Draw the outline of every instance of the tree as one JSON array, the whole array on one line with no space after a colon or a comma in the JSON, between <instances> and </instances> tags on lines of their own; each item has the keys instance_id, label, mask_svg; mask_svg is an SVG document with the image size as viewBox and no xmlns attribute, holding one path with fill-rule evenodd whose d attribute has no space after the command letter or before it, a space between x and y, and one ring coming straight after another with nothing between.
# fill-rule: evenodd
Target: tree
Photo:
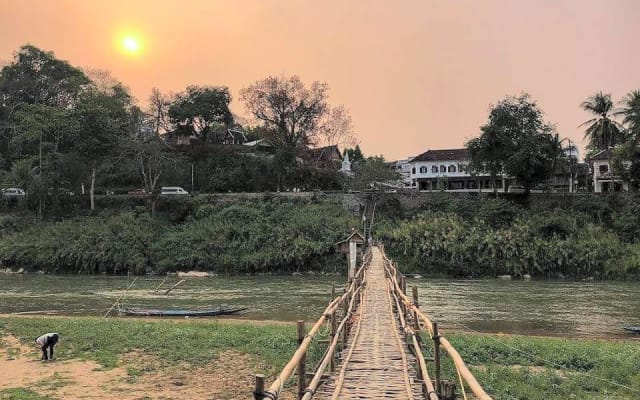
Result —
<instances>
[{"instance_id":1,"label":"tree","mask_svg":"<svg viewBox=\"0 0 640 400\"><path fill-rule=\"evenodd\" d=\"M240 92L242 100L251 114L268 128L272 128L274 133L271 139L277 147L286 147L295 151L300 147L314 143L319 133L319 128L329 109L327 103L327 92L328 88L326 84L315 81L307 89L298 76L293 76L289 78L271 76L254 83Z\"/></svg>"},{"instance_id":2,"label":"tree","mask_svg":"<svg viewBox=\"0 0 640 400\"><path fill-rule=\"evenodd\" d=\"M134 140L127 138L120 143L120 149L126 160L132 164L132 168L138 171L142 180L145 189L149 196L149 202L152 215L155 215L158 196L157 184L163 172L170 168L176 169L177 165L178 159L168 146L157 137L153 137L145 141Z\"/></svg>"},{"instance_id":3,"label":"tree","mask_svg":"<svg viewBox=\"0 0 640 400\"><path fill-rule=\"evenodd\" d=\"M168 113L169 119L179 135L186 136L196 135L202 137L205 142L215 126L220 125L228 126L233 123L233 117L229 109L229 105L231 101L231 96L227 87L199 86L188 86L186 92L176 95L175 99L168 109Z\"/></svg>"},{"instance_id":4,"label":"tree","mask_svg":"<svg viewBox=\"0 0 640 400\"><path fill-rule=\"evenodd\" d=\"M376 183L381 183L394 182L401 178L398 172L388 164L382 156L372 156L353 164L353 176L348 179L348 186L353 190L366 190L374 188Z\"/></svg>"},{"instance_id":5,"label":"tree","mask_svg":"<svg viewBox=\"0 0 640 400\"><path fill-rule=\"evenodd\" d=\"M581 106L584 110L594 115L594 117L586 121L579 126L586 126L585 134L585 138L589 140L589 147L593 150L601 150L608 149L616 145L624 142L623 127L616 121L612 119L613 109L613 103L611 99L611 94L605 94L598 92L582 103Z\"/></svg>"},{"instance_id":6,"label":"tree","mask_svg":"<svg viewBox=\"0 0 640 400\"><path fill-rule=\"evenodd\" d=\"M637 190L640 185L640 147L633 141L629 141L619 146L612 151L612 156L611 167L621 179L629 184L630 189Z\"/></svg>"},{"instance_id":7,"label":"tree","mask_svg":"<svg viewBox=\"0 0 640 400\"><path fill-rule=\"evenodd\" d=\"M353 145L357 141L353 131L352 120L351 116L344 106L341 105L336 107L330 107L328 112L325 115L319 129L322 143L323 141L326 146L336 145L334 146Z\"/></svg>"},{"instance_id":8,"label":"tree","mask_svg":"<svg viewBox=\"0 0 640 400\"><path fill-rule=\"evenodd\" d=\"M348 154L350 162L352 163L356 163L364 159L364 156L359 145L356 145L355 148L345 148L343 152L343 156L345 156Z\"/></svg>"},{"instance_id":9,"label":"tree","mask_svg":"<svg viewBox=\"0 0 640 400\"><path fill-rule=\"evenodd\" d=\"M14 55L13 61L3 67L0 71L0 153L11 156L4 158L5 166L9 165L16 160L16 153L12 147L15 137L22 130L15 118L17 113L28 106L36 105L50 107L57 107L61 110L67 110L74 105L79 95L90 82L81 70L72 66L67 62L56 58L52 52L46 52L30 45L24 45Z\"/></svg>"},{"instance_id":10,"label":"tree","mask_svg":"<svg viewBox=\"0 0 640 400\"><path fill-rule=\"evenodd\" d=\"M113 156L119 138L129 136L129 130L130 116L127 110L131 104L131 98L123 87L114 87L113 96L94 89L85 91L80 97L77 105L72 111L72 117L74 121L76 138L74 142L74 150L83 156L90 173L90 194L91 210L95 210L95 183L98 170L110 167L109 161Z\"/></svg>"},{"instance_id":11,"label":"tree","mask_svg":"<svg viewBox=\"0 0 640 400\"><path fill-rule=\"evenodd\" d=\"M614 115L622 116L623 122L627 129L630 137L635 144L640 140L640 90L635 90L628 93L622 101L622 108L617 111Z\"/></svg>"},{"instance_id":12,"label":"tree","mask_svg":"<svg viewBox=\"0 0 640 400\"><path fill-rule=\"evenodd\" d=\"M150 124L152 127L154 134L157 136L162 133L170 131L169 112L169 108L171 104L171 95L162 94L159 89L153 87L151 96L149 98L149 108L147 113L149 117Z\"/></svg>"},{"instance_id":13,"label":"tree","mask_svg":"<svg viewBox=\"0 0 640 400\"><path fill-rule=\"evenodd\" d=\"M554 145L554 127L543 120L543 113L527 93L517 97L509 96L502 100L490 110L488 122L481 129L481 135L469 141L467 145L470 161L469 168L473 171L481 170L489 172L494 192L497 191L495 182L498 173L503 171L517 179L525 188L527 194L535 184L542 182L548 178L552 171L554 161L558 155L558 149Z\"/></svg>"},{"instance_id":14,"label":"tree","mask_svg":"<svg viewBox=\"0 0 640 400\"><path fill-rule=\"evenodd\" d=\"M546 181L552 173L555 163L559 156L561 149L554 140L552 134L545 132L526 132L518 140L511 154L507 159L505 165L505 171L516 179L525 188L525 192L529 193L530 189L539 183Z\"/></svg>"}]
</instances>

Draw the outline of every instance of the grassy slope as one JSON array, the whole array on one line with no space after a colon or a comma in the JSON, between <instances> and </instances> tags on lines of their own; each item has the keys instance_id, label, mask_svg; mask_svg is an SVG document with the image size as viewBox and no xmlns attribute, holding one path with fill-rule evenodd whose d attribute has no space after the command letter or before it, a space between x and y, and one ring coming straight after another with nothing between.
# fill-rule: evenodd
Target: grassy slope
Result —
<instances>
[{"instance_id":1,"label":"grassy slope","mask_svg":"<svg viewBox=\"0 0 640 400\"><path fill-rule=\"evenodd\" d=\"M451 334L448 338L459 351L481 383L495 399L565 399L569 398L592 399L636 399L640 391L640 348L635 341L615 342L510 336ZM212 360L222 351L232 349L253 355L273 368L267 374L274 375L288 360L295 350L295 329L293 325L274 325L230 324L222 322L187 322L84 318L4 318L0 320L0 335L11 334L30 344L34 337L45 331L57 331L61 333L60 358L94 359L107 368L117 365L119 356L135 348L160 357L168 363L187 362L194 365L200 365ZM444 377L455 378L450 360L444 357ZM21 394L16 392L15 399L32 399L26 387ZM322 349L315 346L311 359L318 360ZM611 380L632 389L615 385Z\"/></svg>"}]
</instances>

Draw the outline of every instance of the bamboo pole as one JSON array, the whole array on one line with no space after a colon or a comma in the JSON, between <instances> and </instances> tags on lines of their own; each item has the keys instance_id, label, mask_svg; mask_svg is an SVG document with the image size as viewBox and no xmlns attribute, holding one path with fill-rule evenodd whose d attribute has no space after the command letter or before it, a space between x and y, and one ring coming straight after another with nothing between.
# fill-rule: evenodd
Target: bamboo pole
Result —
<instances>
[{"instance_id":1,"label":"bamboo pole","mask_svg":"<svg viewBox=\"0 0 640 400\"><path fill-rule=\"evenodd\" d=\"M316 322L309 331L290 360L284 367L276 379L265 393L267 395L262 398L274 399L278 399L286 381L292 376L300 359L305 355L314 337L325 322L347 298L354 302L357 298L354 293L361 287L362 280L358 281L354 279L349 285L348 290L341 296L332 300L324 311L322 315ZM355 276L360 276L364 274L364 271L370 260L370 256L366 261L364 259L360 269L356 272Z\"/></svg>"},{"instance_id":2,"label":"bamboo pole","mask_svg":"<svg viewBox=\"0 0 640 400\"><path fill-rule=\"evenodd\" d=\"M305 369L306 365L306 350L300 358L297 364L298 386L298 393L297 398L302 399L305 387L306 387L306 373ZM297 325L298 345L301 345L305 337L306 332L305 325L303 320L297 321Z\"/></svg>"},{"instance_id":3,"label":"bamboo pole","mask_svg":"<svg viewBox=\"0 0 640 400\"><path fill-rule=\"evenodd\" d=\"M442 390L441 387L441 362L440 357L441 359L440 348L440 338L438 330L438 326L437 322L433 322L433 337L432 337L434 344L434 360L435 380L436 384L435 386L439 394Z\"/></svg>"},{"instance_id":4,"label":"bamboo pole","mask_svg":"<svg viewBox=\"0 0 640 400\"><path fill-rule=\"evenodd\" d=\"M338 342L338 334L332 341L325 356L318 367L313 377L305 391L305 394L302 400L310 400L319 386L323 376L324 371L326 368L330 358L333 358L333 355ZM350 317L355 304L355 299L361 291L361 288L358 288L352 297L348 307L348 311L338 327L336 332L347 332L347 323Z\"/></svg>"},{"instance_id":5,"label":"bamboo pole","mask_svg":"<svg viewBox=\"0 0 640 400\"><path fill-rule=\"evenodd\" d=\"M186 281L187 280L183 279L179 281L167 290L165 291L164 295L168 295L172 290L180 285Z\"/></svg>"},{"instance_id":6,"label":"bamboo pole","mask_svg":"<svg viewBox=\"0 0 640 400\"><path fill-rule=\"evenodd\" d=\"M253 394L254 400L262 400L264 395L265 381L265 376L261 374L256 374L255 377L255 383L254 390Z\"/></svg>"},{"instance_id":7,"label":"bamboo pole","mask_svg":"<svg viewBox=\"0 0 640 400\"><path fill-rule=\"evenodd\" d=\"M470 371L457 351L444 336L440 336L440 344L451 357L458 371L478 400L493 400L484 390ZM408 305L419 317L431 333L433 331L433 324L430 318L423 312L412 304L411 300L403 292L396 279L391 279L396 291L404 303ZM389 260L384 253L383 258L388 261L390 272L394 277L398 276L397 269Z\"/></svg>"},{"instance_id":8,"label":"bamboo pole","mask_svg":"<svg viewBox=\"0 0 640 400\"><path fill-rule=\"evenodd\" d=\"M157 293L161 286L162 287L166 281L168 277L169 276L165 276L161 283L157 286L153 292L156 293Z\"/></svg>"},{"instance_id":9,"label":"bamboo pole","mask_svg":"<svg viewBox=\"0 0 640 400\"><path fill-rule=\"evenodd\" d=\"M119 296L114 303L108 310L104 315L103 318L106 318L113 309L125 295L128 290L134 285L138 278L139 277L136 277L131 284L128 285L124 293Z\"/></svg>"},{"instance_id":10,"label":"bamboo pole","mask_svg":"<svg viewBox=\"0 0 640 400\"><path fill-rule=\"evenodd\" d=\"M335 337L336 337L336 313L333 313L331 317L330 334L330 338L331 342L333 342ZM332 352L331 356L330 367L330 372L333 373L335 369L335 358Z\"/></svg>"}]
</instances>

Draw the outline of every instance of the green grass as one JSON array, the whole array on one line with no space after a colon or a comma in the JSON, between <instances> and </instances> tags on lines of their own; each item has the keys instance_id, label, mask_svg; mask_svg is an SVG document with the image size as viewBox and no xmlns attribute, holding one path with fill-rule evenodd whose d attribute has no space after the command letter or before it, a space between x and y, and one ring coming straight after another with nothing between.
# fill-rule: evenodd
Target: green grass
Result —
<instances>
[{"instance_id":1,"label":"green grass","mask_svg":"<svg viewBox=\"0 0 640 400\"><path fill-rule=\"evenodd\" d=\"M47 378L39 381L34 385L40 389L49 390L55 390L73 383L73 380L70 379L63 376L58 372L54 372L52 378Z\"/></svg>"},{"instance_id":2,"label":"green grass","mask_svg":"<svg viewBox=\"0 0 640 400\"><path fill-rule=\"evenodd\" d=\"M61 340L56 348L56 356L61 359L75 358L96 361L104 368L113 368L118 364L118 360L123 354L136 350L158 357L164 364L175 364L181 362L186 362L194 366L203 365L213 360L222 352L230 349L254 356L272 369L265 374L274 373L283 367L295 351L297 346L295 325L269 325L231 324L217 322L147 321L131 319L107 319L83 317L79 318L3 318L0 322L0 334L12 334L25 343L30 344L41 332L58 332ZM319 346L315 346L308 358L316 361L321 355Z\"/></svg>"},{"instance_id":3,"label":"green grass","mask_svg":"<svg viewBox=\"0 0 640 400\"><path fill-rule=\"evenodd\" d=\"M590 399L640 399L640 347L636 341L616 341L465 334L447 335L480 383L495 400ZM260 365L265 365L265 374L274 376L292 356L296 347L295 325L271 325L231 324L213 321L200 322L150 321L129 319L69 318L19 318L11 317L0 320L0 336L11 334L28 344L39 334L46 331L58 331L62 337L56 353L60 359L78 358L97 361L104 368L111 368L117 365L122 355L134 350L157 357L166 365L186 363L196 367L212 361L223 351L232 350L252 355ZM24 388L0 390L0 399L46 399ZM443 378L458 380L449 356L443 355ZM147 371L144 366L130 365L127 369L128 380L134 382ZM311 370L322 354L323 346L315 344L311 352L307 369ZM62 376L55 380L56 385L68 384Z\"/></svg>"},{"instance_id":4,"label":"green grass","mask_svg":"<svg viewBox=\"0 0 640 400\"><path fill-rule=\"evenodd\" d=\"M577 339L544 338L516 336L475 335L453 334L447 336L452 344L459 352L476 378L490 395L496 400L581 399L633 399L640 398L640 347L633 341L609 341ZM443 376L458 380L451 359L443 352Z\"/></svg>"},{"instance_id":5,"label":"green grass","mask_svg":"<svg viewBox=\"0 0 640 400\"><path fill-rule=\"evenodd\" d=\"M52 397L42 396L35 392L29 389L25 388L11 388L9 389L4 389L0 390L0 399L5 400L51 400Z\"/></svg>"}]
</instances>

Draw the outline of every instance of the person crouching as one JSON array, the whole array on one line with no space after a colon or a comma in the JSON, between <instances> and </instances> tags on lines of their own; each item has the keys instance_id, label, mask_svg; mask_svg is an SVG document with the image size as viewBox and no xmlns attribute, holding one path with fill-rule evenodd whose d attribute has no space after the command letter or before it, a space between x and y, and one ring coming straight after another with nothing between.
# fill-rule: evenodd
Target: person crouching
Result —
<instances>
[{"instance_id":1,"label":"person crouching","mask_svg":"<svg viewBox=\"0 0 640 400\"><path fill-rule=\"evenodd\" d=\"M50 359L53 360L54 352L54 347L57 343L59 339L59 335L56 333L47 333L34 340L36 344L41 347L43 354L41 360L46 360ZM47 348L49 348L49 357L47 354Z\"/></svg>"}]
</instances>

